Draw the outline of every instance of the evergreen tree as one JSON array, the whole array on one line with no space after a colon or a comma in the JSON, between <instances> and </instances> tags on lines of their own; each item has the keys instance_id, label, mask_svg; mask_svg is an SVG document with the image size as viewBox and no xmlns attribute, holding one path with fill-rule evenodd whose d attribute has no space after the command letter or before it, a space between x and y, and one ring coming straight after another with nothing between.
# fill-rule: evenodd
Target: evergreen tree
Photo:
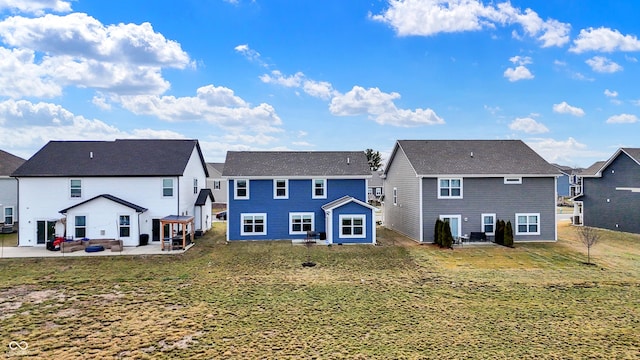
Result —
<instances>
[{"instance_id":1,"label":"evergreen tree","mask_svg":"<svg viewBox=\"0 0 640 360\"><path fill-rule=\"evenodd\" d=\"M453 242L453 237L451 231L450 224L447 220L444 223L444 235L442 241L442 246L448 248L452 248Z\"/></svg>"},{"instance_id":2,"label":"evergreen tree","mask_svg":"<svg viewBox=\"0 0 640 360\"><path fill-rule=\"evenodd\" d=\"M365 151L369 166L371 171L376 171L380 169L382 165L382 159L381 155L379 151L375 151L372 149L366 149L366 151Z\"/></svg>"},{"instance_id":3,"label":"evergreen tree","mask_svg":"<svg viewBox=\"0 0 640 360\"><path fill-rule=\"evenodd\" d=\"M513 231L511 221L510 223L510 219L506 224L505 230L504 233L504 245L509 247L513 247L514 241Z\"/></svg>"}]
</instances>

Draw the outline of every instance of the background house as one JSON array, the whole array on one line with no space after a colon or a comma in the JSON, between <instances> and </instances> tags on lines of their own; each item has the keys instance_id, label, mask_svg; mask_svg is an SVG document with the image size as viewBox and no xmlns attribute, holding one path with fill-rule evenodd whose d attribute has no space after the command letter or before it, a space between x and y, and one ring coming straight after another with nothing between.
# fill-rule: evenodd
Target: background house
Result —
<instances>
[{"instance_id":1,"label":"background house","mask_svg":"<svg viewBox=\"0 0 640 360\"><path fill-rule=\"evenodd\" d=\"M521 141L517 140L399 140L395 145L385 170L385 195L384 216L385 226L406 235L419 242L432 242L436 219L448 220L454 237L464 236L474 232L484 232L491 236L494 232L497 220L511 221L514 231L514 241L556 240L556 179L560 172Z\"/></svg>"},{"instance_id":2,"label":"background house","mask_svg":"<svg viewBox=\"0 0 640 360\"><path fill-rule=\"evenodd\" d=\"M577 175L585 169L579 168L571 168L573 167L557 164L551 164L559 170L561 174L557 180L557 187L558 205L569 205L569 201L571 197L576 196L572 192L572 187L577 186Z\"/></svg>"},{"instance_id":3,"label":"background house","mask_svg":"<svg viewBox=\"0 0 640 360\"><path fill-rule=\"evenodd\" d=\"M581 182L581 192L574 199L574 224L627 232L640 233L640 172L640 148L620 148L606 161L596 163L580 174Z\"/></svg>"},{"instance_id":4,"label":"background house","mask_svg":"<svg viewBox=\"0 0 640 360\"><path fill-rule=\"evenodd\" d=\"M227 240L263 240L304 239L309 231L321 232L329 243L375 243L375 229L374 208L367 203L367 180L372 178L365 152L237 152L229 151L226 158L223 175L228 181L228 213Z\"/></svg>"},{"instance_id":5,"label":"background house","mask_svg":"<svg viewBox=\"0 0 640 360\"><path fill-rule=\"evenodd\" d=\"M197 140L116 140L112 141L52 141L47 144L13 173L19 184L19 246L45 245L46 241L56 237L81 238L103 238L122 239L125 246L138 246L145 237L155 241L160 240L162 219L171 215L185 217L194 228L203 232L211 228L211 193L205 188L207 169Z\"/></svg>"},{"instance_id":6,"label":"background house","mask_svg":"<svg viewBox=\"0 0 640 360\"><path fill-rule=\"evenodd\" d=\"M209 175L207 178L207 186L212 192L215 201L213 205L214 211L218 209L222 209L226 208L227 200L227 194L228 190L226 181L223 179L222 175L224 167L224 163L216 163L208 162L207 167Z\"/></svg>"},{"instance_id":7,"label":"background house","mask_svg":"<svg viewBox=\"0 0 640 360\"><path fill-rule=\"evenodd\" d=\"M368 202L374 206L378 206L381 202L383 193L384 183L382 176L384 172L381 170L377 170L375 171L371 171L371 178L368 182L367 192Z\"/></svg>"},{"instance_id":8,"label":"background house","mask_svg":"<svg viewBox=\"0 0 640 360\"><path fill-rule=\"evenodd\" d=\"M14 171L25 162L25 160L4 151L0 150L0 208L2 211L2 218L0 218L0 231L7 233L16 231L18 223L18 184L16 179L10 176Z\"/></svg>"}]
</instances>

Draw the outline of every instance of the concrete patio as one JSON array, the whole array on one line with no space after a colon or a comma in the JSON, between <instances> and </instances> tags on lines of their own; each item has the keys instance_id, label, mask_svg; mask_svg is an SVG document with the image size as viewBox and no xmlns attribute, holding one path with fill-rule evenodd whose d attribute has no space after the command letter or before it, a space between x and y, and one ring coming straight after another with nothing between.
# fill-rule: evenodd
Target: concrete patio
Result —
<instances>
[{"instance_id":1,"label":"concrete patio","mask_svg":"<svg viewBox=\"0 0 640 360\"><path fill-rule=\"evenodd\" d=\"M88 253L84 251L78 251L63 253L60 251L49 251L44 246L24 247L11 246L9 247L0 247L0 259L5 258L47 258L58 257L56 258L73 257L102 256L129 256L152 255L178 255L183 253L190 249L194 244L187 245L185 249L175 250L162 250L159 243L152 243L148 245L132 247L123 247L122 251L112 251L108 249L103 251Z\"/></svg>"}]
</instances>

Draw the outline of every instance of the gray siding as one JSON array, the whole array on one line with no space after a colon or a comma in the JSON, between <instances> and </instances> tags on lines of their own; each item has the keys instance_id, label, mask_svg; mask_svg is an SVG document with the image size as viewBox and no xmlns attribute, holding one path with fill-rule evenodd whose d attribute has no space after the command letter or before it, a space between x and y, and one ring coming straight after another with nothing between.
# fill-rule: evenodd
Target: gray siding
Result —
<instances>
[{"instance_id":1,"label":"gray siding","mask_svg":"<svg viewBox=\"0 0 640 360\"><path fill-rule=\"evenodd\" d=\"M18 183L16 179L7 177L0 177L0 223L4 223L4 207L13 207L13 212L15 228L17 228L18 218L18 198L17 200Z\"/></svg>"},{"instance_id":2,"label":"gray siding","mask_svg":"<svg viewBox=\"0 0 640 360\"><path fill-rule=\"evenodd\" d=\"M640 187L640 166L625 154L621 154L604 169L601 178L583 178L583 196L579 200L583 201L583 225L633 233L640 233L640 193L628 191L616 190L616 187Z\"/></svg>"},{"instance_id":3,"label":"gray siding","mask_svg":"<svg viewBox=\"0 0 640 360\"><path fill-rule=\"evenodd\" d=\"M393 160L387 169L387 176L384 183L384 225L417 241L420 239L420 222L419 181L406 156L399 147ZM398 189L398 198L397 205L393 205L393 191L394 187Z\"/></svg>"},{"instance_id":4,"label":"gray siding","mask_svg":"<svg viewBox=\"0 0 640 360\"><path fill-rule=\"evenodd\" d=\"M424 178L422 182L423 190L424 242L432 242L435 222L441 215L461 215L461 234L482 231L481 214L490 213L495 213L497 218L506 222L510 220L514 229L514 241L556 240L556 215L555 182L553 177L535 178L522 178L522 184L504 184L504 178L463 178L463 199L438 199L438 183L436 178ZM540 213L540 235L516 235L516 224L515 213Z\"/></svg>"}]
</instances>

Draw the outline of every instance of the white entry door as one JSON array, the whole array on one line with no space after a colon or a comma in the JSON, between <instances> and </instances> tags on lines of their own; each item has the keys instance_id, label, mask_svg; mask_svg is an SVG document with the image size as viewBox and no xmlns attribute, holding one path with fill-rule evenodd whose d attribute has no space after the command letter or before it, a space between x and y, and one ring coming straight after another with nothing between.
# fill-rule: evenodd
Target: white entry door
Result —
<instances>
[{"instance_id":1,"label":"white entry door","mask_svg":"<svg viewBox=\"0 0 640 360\"><path fill-rule=\"evenodd\" d=\"M440 218L442 221L449 222L453 238L456 239L461 236L461 215L440 215Z\"/></svg>"}]
</instances>

